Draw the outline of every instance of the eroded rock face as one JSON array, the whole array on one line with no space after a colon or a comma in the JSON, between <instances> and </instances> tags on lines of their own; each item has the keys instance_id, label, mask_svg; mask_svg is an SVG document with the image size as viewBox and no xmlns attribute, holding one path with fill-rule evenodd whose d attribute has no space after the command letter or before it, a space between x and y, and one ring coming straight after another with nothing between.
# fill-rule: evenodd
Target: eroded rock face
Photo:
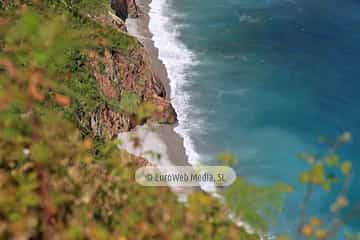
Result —
<instances>
[{"instance_id":1,"label":"eroded rock face","mask_svg":"<svg viewBox=\"0 0 360 240\"><path fill-rule=\"evenodd\" d=\"M151 118L153 121L164 124L171 124L176 123L177 120L177 116L175 111L173 107L170 102L165 100L161 97L154 94L150 96L149 96L147 100L149 102L156 106L156 109L154 113Z\"/></svg>"},{"instance_id":2,"label":"eroded rock face","mask_svg":"<svg viewBox=\"0 0 360 240\"><path fill-rule=\"evenodd\" d=\"M132 128L130 116L126 114L113 111L109 107L104 107L99 109L91 114L90 121L90 127L94 136L99 136L108 138L112 138L116 136L119 132L124 131L128 131Z\"/></svg>"},{"instance_id":3,"label":"eroded rock face","mask_svg":"<svg viewBox=\"0 0 360 240\"><path fill-rule=\"evenodd\" d=\"M137 5L135 1L136 0L111 0L111 8L115 11L116 15L124 21L129 17L133 17L134 18L138 17L139 13Z\"/></svg>"},{"instance_id":4,"label":"eroded rock face","mask_svg":"<svg viewBox=\"0 0 360 240\"><path fill-rule=\"evenodd\" d=\"M128 16L127 1L128 0L111 0L111 8L115 11L116 15L124 21L126 20Z\"/></svg>"},{"instance_id":5,"label":"eroded rock face","mask_svg":"<svg viewBox=\"0 0 360 240\"><path fill-rule=\"evenodd\" d=\"M147 53L144 48L140 47L126 55L108 50L106 50L102 56L94 54L90 56L90 64L92 68L100 90L107 98L119 103L121 100L122 92L126 91L134 93L140 98L141 102L151 103L155 109L151 116L148 120L160 123L169 124L174 124L177 120L176 113L170 102L166 98L166 94L165 89L161 81L152 70ZM140 124L133 113L119 112L115 112L108 107L104 107L91 114L90 127L94 136L99 136L114 137L120 132L129 130Z\"/></svg>"},{"instance_id":6,"label":"eroded rock face","mask_svg":"<svg viewBox=\"0 0 360 240\"><path fill-rule=\"evenodd\" d=\"M128 13L128 17L135 18L137 18L139 15L139 9L137 5L135 0L127 0Z\"/></svg>"},{"instance_id":7,"label":"eroded rock face","mask_svg":"<svg viewBox=\"0 0 360 240\"><path fill-rule=\"evenodd\" d=\"M99 89L106 98L106 103L90 114L90 118L83 124L89 127L93 135L102 137L111 138L115 137L119 132L128 131L140 124L144 123L139 121L136 117L134 112L128 112L121 108L117 108L116 105L120 105L124 93L134 93L141 103L149 103L153 106L154 110L151 116L144 121L152 121L165 124L174 124L177 120L176 113L170 102L166 98L166 91L163 84L160 79L152 70L148 55L145 49L141 46L126 54L121 53L114 50L106 49L102 53L96 52L89 53L89 62ZM114 27L120 31L127 31L118 26L129 17L137 17L139 13L135 0L111 0L111 6L115 11L117 16L123 20L117 19L111 15L106 17L102 16L95 20L110 27Z\"/></svg>"}]
</instances>

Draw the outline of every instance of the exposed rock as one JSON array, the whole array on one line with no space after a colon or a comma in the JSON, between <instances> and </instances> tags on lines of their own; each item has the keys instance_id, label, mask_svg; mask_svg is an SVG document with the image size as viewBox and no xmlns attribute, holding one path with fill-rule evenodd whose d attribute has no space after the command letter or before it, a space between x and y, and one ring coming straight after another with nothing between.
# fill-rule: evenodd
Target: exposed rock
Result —
<instances>
[{"instance_id":1,"label":"exposed rock","mask_svg":"<svg viewBox=\"0 0 360 240\"><path fill-rule=\"evenodd\" d=\"M111 0L111 8L115 11L116 15L124 21L129 17L135 18L138 17L139 13L139 11L136 3L135 0Z\"/></svg>"},{"instance_id":2,"label":"exposed rock","mask_svg":"<svg viewBox=\"0 0 360 240\"><path fill-rule=\"evenodd\" d=\"M107 102L106 106L102 106L90 114L90 120L81 119L81 123L89 127L93 135L109 138L115 137L119 132L128 131L140 124L142 124L148 120L160 123L169 124L175 123L177 119L176 113L170 102L166 98L166 91L163 84L160 79L152 70L148 54L143 46L139 43L139 47L126 54L114 50L106 49L101 53L93 51L89 55L89 62L98 85L99 89L106 98ZM139 12L135 0L111 0L111 7L115 10L117 17L112 14L108 16L98 16L95 20L103 24L125 31L124 22L127 17L137 17ZM138 122L134 112L127 112L123 109L117 108L117 104L120 104L124 91L136 94L139 99L142 103L150 103L155 108L151 116L143 122Z\"/></svg>"},{"instance_id":3,"label":"exposed rock","mask_svg":"<svg viewBox=\"0 0 360 240\"><path fill-rule=\"evenodd\" d=\"M115 88L115 83L119 82L119 78L115 68L114 69L114 64L111 53L107 50L106 50L103 57L98 55L95 53L90 53L90 64L93 70L94 75L96 79L100 89L104 95L110 99L118 99L120 96L119 90Z\"/></svg>"},{"instance_id":4,"label":"exposed rock","mask_svg":"<svg viewBox=\"0 0 360 240\"><path fill-rule=\"evenodd\" d=\"M123 113L118 113L113 111L107 107L103 107L105 108L99 109L92 113L90 119L90 127L92 131L94 136L101 136L111 138L121 131L130 131L131 127L130 119L128 115Z\"/></svg>"},{"instance_id":5,"label":"exposed rock","mask_svg":"<svg viewBox=\"0 0 360 240\"><path fill-rule=\"evenodd\" d=\"M120 18L114 14L113 13L109 13L110 15L111 20L110 24L107 25L111 25L113 26L120 31L125 32L127 32L127 29L124 21Z\"/></svg>"},{"instance_id":6,"label":"exposed rock","mask_svg":"<svg viewBox=\"0 0 360 240\"><path fill-rule=\"evenodd\" d=\"M99 23L105 27L109 27L109 26L121 32L127 32L127 29L124 21L119 17L110 11L105 16L104 14L100 15L91 15L93 16L88 15L88 17L90 17L98 23Z\"/></svg>"},{"instance_id":7,"label":"exposed rock","mask_svg":"<svg viewBox=\"0 0 360 240\"><path fill-rule=\"evenodd\" d=\"M129 17L133 18L137 18L139 15L139 9L137 5L135 0L127 0L128 16Z\"/></svg>"},{"instance_id":8,"label":"exposed rock","mask_svg":"<svg viewBox=\"0 0 360 240\"><path fill-rule=\"evenodd\" d=\"M146 100L156 106L156 109L153 114L151 118L153 121L164 124L172 124L176 122L177 120L177 115L174 109L170 103L163 98L154 94L146 99Z\"/></svg>"},{"instance_id":9,"label":"exposed rock","mask_svg":"<svg viewBox=\"0 0 360 240\"><path fill-rule=\"evenodd\" d=\"M165 89L160 79L156 76L152 70L149 62L147 53L144 48L140 47L126 55L114 51L106 50L102 56L94 53L90 55L90 65L92 68L100 90L108 98L120 102L121 100L121 95L124 90L136 93L143 102L147 102L155 106L155 110L150 118L150 120L160 123L170 124L175 123L177 119L175 111L170 102L165 98L166 94ZM128 131L140 123L136 121L135 114L123 112L116 112L108 107L104 107L91 114L90 127L94 136L103 136L112 138L122 131Z\"/></svg>"},{"instance_id":10,"label":"exposed rock","mask_svg":"<svg viewBox=\"0 0 360 240\"><path fill-rule=\"evenodd\" d=\"M133 159L133 161L136 163L136 167L141 168L139 167L153 166L155 165L146 159L142 157L137 156L133 156L134 161Z\"/></svg>"},{"instance_id":11,"label":"exposed rock","mask_svg":"<svg viewBox=\"0 0 360 240\"><path fill-rule=\"evenodd\" d=\"M111 0L111 8L115 11L116 15L124 21L126 20L128 16L127 1L128 0Z\"/></svg>"}]
</instances>

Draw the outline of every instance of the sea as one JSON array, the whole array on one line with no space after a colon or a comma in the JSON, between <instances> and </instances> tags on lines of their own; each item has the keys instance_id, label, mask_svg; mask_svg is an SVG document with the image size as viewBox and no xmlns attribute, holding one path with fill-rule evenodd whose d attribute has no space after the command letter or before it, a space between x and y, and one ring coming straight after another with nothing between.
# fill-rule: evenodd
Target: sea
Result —
<instances>
[{"instance_id":1,"label":"sea","mask_svg":"<svg viewBox=\"0 0 360 240\"><path fill-rule=\"evenodd\" d=\"M354 139L338 151L342 159L352 160L354 174L348 198L350 205L360 201L360 94L360 0L153 0L150 5L150 27L155 45L159 50L159 56L167 68L171 87L171 100L178 114L179 124L174 130L183 137L187 155L190 163L214 163L218 154L225 151L233 154L239 160L235 166L238 176L244 177L252 183L265 186L280 182L293 185L293 192L286 195L283 210L275 222L270 224L270 234L275 235L281 233L294 234L298 223L301 203L306 189L298 182L298 175L307 168L306 163L296 158L299 153L307 152L320 156L326 153L327 146L318 142L319 137L325 136L334 139L343 132L350 131ZM332 218L329 207L338 194L318 190L314 195L307 213L327 220ZM355 220L345 226L335 239L344 239L343 233L360 231L360 221Z\"/></svg>"}]
</instances>

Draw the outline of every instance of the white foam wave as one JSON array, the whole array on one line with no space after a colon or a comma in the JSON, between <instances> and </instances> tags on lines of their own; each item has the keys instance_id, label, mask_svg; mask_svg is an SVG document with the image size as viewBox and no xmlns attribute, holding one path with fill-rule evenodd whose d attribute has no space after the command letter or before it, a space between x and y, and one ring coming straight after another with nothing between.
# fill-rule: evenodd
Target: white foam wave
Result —
<instances>
[{"instance_id":1,"label":"white foam wave","mask_svg":"<svg viewBox=\"0 0 360 240\"><path fill-rule=\"evenodd\" d=\"M171 23L171 19L165 14L170 12L167 6L167 0L153 0L150 4L150 16L149 29L153 36L152 39L156 48L159 50L159 59L165 64L170 81L171 95L171 101L178 115L179 126L175 128L176 132L184 138L184 145L189 163L194 166L200 163L200 156L196 151L192 140L190 137L191 129L185 126L191 121L189 115L193 110L189 102L190 98L186 91L183 90L184 86L191 84L189 81L194 75L190 70L194 65L198 64L196 57L183 43L178 40L178 29L175 25ZM201 185L201 187L204 191L217 193L214 185L208 184ZM246 228L249 232L253 232L253 229L248 224L236 219L237 224Z\"/></svg>"},{"instance_id":2,"label":"white foam wave","mask_svg":"<svg viewBox=\"0 0 360 240\"><path fill-rule=\"evenodd\" d=\"M149 27L152 34L155 47L159 49L159 58L165 65L170 79L171 97L171 101L178 115L179 124L175 129L176 132L183 137L187 157L190 164L194 164L199 163L199 155L196 151L192 140L190 136L191 129L187 128L187 122L189 122L189 117L188 115L191 110L189 102L190 97L183 89L189 82L191 77L190 68L196 64L197 62L195 55L181 42L177 39L179 33L177 29L171 22L171 20L165 13L169 11L165 9L167 5L166 0L157 0L150 3L150 20Z\"/></svg>"}]
</instances>

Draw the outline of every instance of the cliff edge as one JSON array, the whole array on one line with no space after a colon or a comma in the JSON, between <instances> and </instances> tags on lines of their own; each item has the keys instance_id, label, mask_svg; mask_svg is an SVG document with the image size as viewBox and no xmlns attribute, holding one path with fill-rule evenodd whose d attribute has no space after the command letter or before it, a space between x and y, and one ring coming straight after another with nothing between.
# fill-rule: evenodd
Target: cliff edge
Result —
<instances>
[{"instance_id":1,"label":"cliff edge","mask_svg":"<svg viewBox=\"0 0 360 240\"><path fill-rule=\"evenodd\" d=\"M167 93L160 79L157 75L151 68L149 57L147 52L142 44L135 39L131 39L136 42L136 47L132 48L127 51L120 51L115 48L108 47L104 47L99 51L92 51L87 57L87 62L90 66L91 71L96 80L98 89L107 101L88 114L84 114L80 119L81 126L90 131L93 136L112 138L116 136L119 132L128 131L135 127L148 121L151 121L164 124L174 124L177 120L176 113L172 105L166 98ZM116 30L113 34L127 34L124 24L128 17L137 17L140 13L135 0L111 0L111 6L117 15L110 14L105 16L99 15L93 17L93 19L103 25ZM151 106L151 114L143 119L138 119L137 114L138 107Z\"/></svg>"},{"instance_id":2,"label":"cliff edge","mask_svg":"<svg viewBox=\"0 0 360 240\"><path fill-rule=\"evenodd\" d=\"M135 18L139 16L139 9L137 5L135 0L111 0L111 8L115 11L116 15L124 21L129 17L133 17Z\"/></svg>"}]
</instances>

